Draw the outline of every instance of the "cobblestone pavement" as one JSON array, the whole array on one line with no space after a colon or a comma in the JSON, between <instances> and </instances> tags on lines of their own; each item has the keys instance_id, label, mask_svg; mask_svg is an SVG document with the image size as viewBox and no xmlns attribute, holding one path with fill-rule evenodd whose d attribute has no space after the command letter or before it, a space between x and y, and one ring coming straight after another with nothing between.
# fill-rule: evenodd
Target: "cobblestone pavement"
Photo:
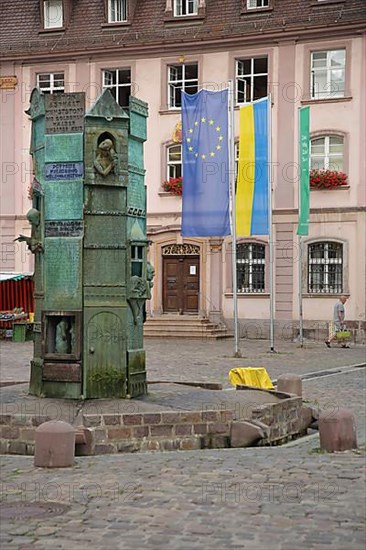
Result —
<instances>
[{"instance_id":1,"label":"cobblestone pavement","mask_svg":"<svg viewBox=\"0 0 366 550\"><path fill-rule=\"evenodd\" d=\"M33 467L33 457L1 456L2 485L1 494L3 505L14 501L50 503L63 503L70 508L58 517L13 520L5 518L1 521L0 544L2 549L68 549L133 550L137 549L200 550L246 549L267 550L363 550L365 546L365 435L364 431L365 401L365 368L358 368L350 372L304 381L304 398L322 407L350 407L356 414L360 450L331 454L319 453L319 437L310 437L285 447L129 454L77 458L73 469L44 470Z\"/></svg>"},{"instance_id":2,"label":"cobblestone pavement","mask_svg":"<svg viewBox=\"0 0 366 550\"><path fill-rule=\"evenodd\" d=\"M270 353L267 340L240 340L240 347L243 357L239 359L233 358L234 342L231 338L218 341L173 339L169 340L155 339L145 339L145 346L147 357L148 380L203 381L221 383L225 386L229 386L227 376L229 369L241 366L255 366L267 368L272 379L285 372L293 372L298 374L335 367L362 363L366 361L365 347L361 345L353 345L350 349L334 348L328 349L322 342L308 342L302 350L298 344L282 341L276 342L276 349L279 353ZM19 381L29 381L29 363L32 356L33 342L15 343L0 340L0 382Z\"/></svg>"}]
</instances>

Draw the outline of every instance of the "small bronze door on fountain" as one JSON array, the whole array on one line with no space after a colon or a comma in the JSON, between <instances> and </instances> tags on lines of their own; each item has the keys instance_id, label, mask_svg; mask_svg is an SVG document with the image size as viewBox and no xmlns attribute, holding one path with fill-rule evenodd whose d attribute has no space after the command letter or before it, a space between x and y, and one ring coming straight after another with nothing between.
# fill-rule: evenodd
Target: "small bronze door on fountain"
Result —
<instances>
[{"instance_id":1,"label":"small bronze door on fountain","mask_svg":"<svg viewBox=\"0 0 366 550\"><path fill-rule=\"evenodd\" d=\"M164 312L191 313L197 313L199 308L199 256L168 256L163 258L163 308Z\"/></svg>"}]
</instances>

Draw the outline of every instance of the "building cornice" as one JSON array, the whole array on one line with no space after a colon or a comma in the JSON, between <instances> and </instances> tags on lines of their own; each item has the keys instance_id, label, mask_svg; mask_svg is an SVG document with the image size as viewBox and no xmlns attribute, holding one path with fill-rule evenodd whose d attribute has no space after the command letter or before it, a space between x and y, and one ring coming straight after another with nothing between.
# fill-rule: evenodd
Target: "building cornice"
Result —
<instances>
[{"instance_id":1,"label":"building cornice","mask_svg":"<svg viewBox=\"0 0 366 550\"><path fill-rule=\"evenodd\" d=\"M138 44L119 44L113 33L97 46L87 47L85 43L75 46L71 51L72 40L66 37L58 36L53 39L48 36L44 51L37 51L31 52L29 48L31 41L28 42L28 49L24 51L17 51L9 50L9 53L2 53L0 59L4 62L15 62L21 60L23 64L33 62L65 60L69 59L113 56L136 57L153 57L174 54L181 54L184 47L184 54L194 52L219 51L225 49L240 48L258 46L279 45L290 42L299 43L315 40L326 40L360 36L366 32L366 22L357 21L352 23L313 26L309 24L309 28L303 25L295 28L281 28L277 30L259 30L255 33L242 33L234 35L218 35L211 38L194 39L181 37L177 40L160 40L153 43L143 42L139 40ZM64 39L66 43L65 47L62 49ZM108 40L112 41L109 45Z\"/></svg>"}]
</instances>

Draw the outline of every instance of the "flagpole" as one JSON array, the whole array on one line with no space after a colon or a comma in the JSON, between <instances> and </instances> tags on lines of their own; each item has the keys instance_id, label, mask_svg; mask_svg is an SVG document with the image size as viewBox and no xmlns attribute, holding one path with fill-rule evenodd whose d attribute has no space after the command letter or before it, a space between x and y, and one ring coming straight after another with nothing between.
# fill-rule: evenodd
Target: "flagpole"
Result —
<instances>
[{"instance_id":1,"label":"flagpole","mask_svg":"<svg viewBox=\"0 0 366 550\"><path fill-rule=\"evenodd\" d=\"M233 81L229 79L228 83L229 103L228 101L229 110L229 163L229 171L231 200L231 204L232 236L232 276L233 298L234 323L235 345L234 357L241 357L241 353L239 347L238 305L237 296L237 263L236 244L237 240L236 235L236 211L235 168L235 149L234 126L234 100Z\"/></svg>"},{"instance_id":2,"label":"flagpole","mask_svg":"<svg viewBox=\"0 0 366 550\"><path fill-rule=\"evenodd\" d=\"M300 345L302 349L304 342L303 339L303 314L302 291L303 282L302 279L302 239L301 235L298 235L298 290L299 312L299 329ZM298 185L298 208L300 214L301 194L301 176L300 174ZM299 138L298 143L298 160L300 171L301 169L301 138ZM300 137L300 134L300 108L298 108L298 133Z\"/></svg>"},{"instance_id":3,"label":"flagpole","mask_svg":"<svg viewBox=\"0 0 366 550\"><path fill-rule=\"evenodd\" d=\"M275 352L274 345L274 253L273 230L273 215L272 211L273 207L272 190L272 113L272 95L269 93L268 100L268 106L269 110L268 117L268 137L269 141L268 158L268 182L269 190L268 188L269 205L268 203L269 211L269 246L270 266L269 264L270 272L270 351Z\"/></svg>"},{"instance_id":4,"label":"flagpole","mask_svg":"<svg viewBox=\"0 0 366 550\"><path fill-rule=\"evenodd\" d=\"M302 349L304 342L303 335L303 313L302 292L302 288L303 284L302 277L302 238L299 234L298 239L298 263L299 261L298 268L298 274L299 286L298 290L299 310L299 327L300 345Z\"/></svg>"},{"instance_id":5,"label":"flagpole","mask_svg":"<svg viewBox=\"0 0 366 550\"><path fill-rule=\"evenodd\" d=\"M299 318L299 334L301 348L304 343L303 328L303 273L302 265L303 248L302 237L309 234L310 197L309 180L309 142L310 120L310 107L300 107L298 111L298 153L299 173L300 173L298 185L298 207L299 217L297 233L298 237L298 286Z\"/></svg>"}]
</instances>

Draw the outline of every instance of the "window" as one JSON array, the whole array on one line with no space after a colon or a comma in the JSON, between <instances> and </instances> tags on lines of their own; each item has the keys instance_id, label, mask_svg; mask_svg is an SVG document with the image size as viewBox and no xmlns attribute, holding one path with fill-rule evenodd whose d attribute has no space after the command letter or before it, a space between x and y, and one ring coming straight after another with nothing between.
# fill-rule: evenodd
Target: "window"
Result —
<instances>
[{"instance_id":1,"label":"window","mask_svg":"<svg viewBox=\"0 0 366 550\"><path fill-rule=\"evenodd\" d=\"M63 93L65 89L64 77L64 73L43 73L41 74L37 74L37 86L39 90L46 94Z\"/></svg>"},{"instance_id":2,"label":"window","mask_svg":"<svg viewBox=\"0 0 366 550\"><path fill-rule=\"evenodd\" d=\"M253 9L267 7L269 6L269 0L247 0L247 9Z\"/></svg>"},{"instance_id":3,"label":"window","mask_svg":"<svg viewBox=\"0 0 366 550\"><path fill-rule=\"evenodd\" d=\"M180 144L178 145L173 145L167 148L167 179L174 178L182 177L182 148Z\"/></svg>"},{"instance_id":4,"label":"window","mask_svg":"<svg viewBox=\"0 0 366 550\"><path fill-rule=\"evenodd\" d=\"M131 245L131 276L135 276L142 277L144 256L144 247L142 246L133 245L132 247Z\"/></svg>"},{"instance_id":5,"label":"window","mask_svg":"<svg viewBox=\"0 0 366 550\"><path fill-rule=\"evenodd\" d=\"M108 23L123 22L127 22L127 0L108 0Z\"/></svg>"},{"instance_id":6,"label":"window","mask_svg":"<svg viewBox=\"0 0 366 550\"><path fill-rule=\"evenodd\" d=\"M181 92L182 90L190 94L196 93L198 89L198 63L193 63L191 64L186 64L174 66L168 66L168 94L169 108L181 108Z\"/></svg>"},{"instance_id":7,"label":"window","mask_svg":"<svg viewBox=\"0 0 366 550\"><path fill-rule=\"evenodd\" d=\"M335 97L343 97L345 93L345 49L340 50L324 51L311 52L311 99L321 99Z\"/></svg>"},{"instance_id":8,"label":"window","mask_svg":"<svg viewBox=\"0 0 366 550\"><path fill-rule=\"evenodd\" d=\"M44 10L43 16L44 24L44 28L47 29L55 28L59 28L63 26L63 0L44 0L43 8Z\"/></svg>"},{"instance_id":9,"label":"window","mask_svg":"<svg viewBox=\"0 0 366 550\"><path fill-rule=\"evenodd\" d=\"M174 0L174 16L198 15L198 0Z\"/></svg>"},{"instance_id":10,"label":"window","mask_svg":"<svg viewBox=\"0 0 366 550\"><path fill-rule=\"evenodd\" d=\"M308 245L308 293L343 293L343 245L335 242L321 242Z\"/></svg>"},{"instance_id":11,"label":"window","mask_svg":"<svg viewBox=\"0 0 366 550\"><path fill-rule=\"evenodd\" d=\"M264 292L265 288L265 245L252 243L254 244L237 244L237 288L238 292L242 292L255 293Z\"/></svg>"},{"instance_id":12,"label":"window","mask_svg":"<svg viewBox=\"0 0 366 550\"><path fill-rule=\"evenodd\" d=\"M103 71L103 88L109 88L113 96L116 100L119 105L123 107L129 107L129 98L131 94L131 71L129 67L124 69L106 70Z\"/></svg>"},{"instance_id":13,"label":"window","mask_svg":"<svg viewBox=\"0 0 366 550\"><path fill-rule=\"evenodd\" d=\"M261 58L240 59L236 60L236 74L235 78L236 82L236 103L239 104L253 101L267 96L268 74L268 60L266 56Z\"/></svg>"},{"instance_id":14,"label":"window","mask_svg":"<svg viewBox=\"0 0 366 550\"><path fill-rule=\"evenodd\" d=\"M325 136L323 137L315 138L311 140L311 157L310 155L311 162L310 169L343 171L344 139L340 136Z\"/></svg>"}]
</instances>

